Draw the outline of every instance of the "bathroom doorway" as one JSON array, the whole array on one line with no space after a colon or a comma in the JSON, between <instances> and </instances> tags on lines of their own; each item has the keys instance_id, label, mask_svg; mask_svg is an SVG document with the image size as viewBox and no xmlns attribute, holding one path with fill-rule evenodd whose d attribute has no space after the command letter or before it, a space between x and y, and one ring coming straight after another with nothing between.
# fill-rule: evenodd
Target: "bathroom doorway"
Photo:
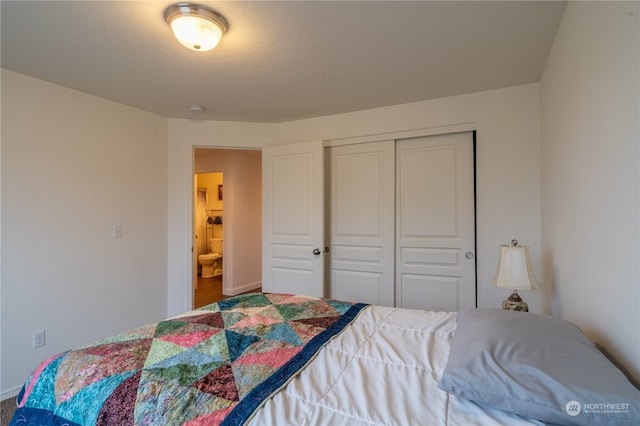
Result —
<instances>
[{"instance_id":1,"label":"bathroom doorway","mask_svg":"<svg viewBox=\"0 0 640 426\"><path fill-rule=\"evenodd\" d=\"M196 267L194 306L196 308L212 303L222 295L223 263L224 206L223 193L223 172L212 172L195 174L196 200L194 208L194 256L197 260Z\"/></svg>"},{"instance_id":2,"label":"bathroom doorway","mask_svg":"<svg viewBox=\"0 0 640 426\"><path fill-rule=\"evenodd\" d=\"M193 177L193 273L194 309L227 297L251 291L261 291L261 247L262 243L261 220L261 150L253 150L211 148L194 148Z\"/></svg>"}]
</instances>

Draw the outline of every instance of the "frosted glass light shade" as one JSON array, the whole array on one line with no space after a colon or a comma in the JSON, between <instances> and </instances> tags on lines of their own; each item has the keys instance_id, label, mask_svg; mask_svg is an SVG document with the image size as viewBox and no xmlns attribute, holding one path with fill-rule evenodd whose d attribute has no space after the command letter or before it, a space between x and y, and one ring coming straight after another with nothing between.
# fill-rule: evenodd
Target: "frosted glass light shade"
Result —
<instances>
[{"instance_id":1,"label":"frosted glass light shade","mask_svg":"<svg viewBox=\"0 0 640 426\"><path fill-rule=\"evenodd\" d=\"M535 276L533 269L528 246L512 246L502 245L499 265L492 283L497 286L513 290L531 290L541 287Z\"/></svg>"},{"instance_id":2,"label":"frosted glass light shade","mask_svg":"<svg viewBox=\"0 0 640 426\"><path fill-rule=\"evenodd\" d=\"M175 36L180 43L191 50L200 51L207 51L213 49L219 42L226 30L227 26L226 20L223 17L212 10L203 6L186 3L179 3L166 9L165 14L165 18L171 27Z\"/></svg>"}]
</instances>

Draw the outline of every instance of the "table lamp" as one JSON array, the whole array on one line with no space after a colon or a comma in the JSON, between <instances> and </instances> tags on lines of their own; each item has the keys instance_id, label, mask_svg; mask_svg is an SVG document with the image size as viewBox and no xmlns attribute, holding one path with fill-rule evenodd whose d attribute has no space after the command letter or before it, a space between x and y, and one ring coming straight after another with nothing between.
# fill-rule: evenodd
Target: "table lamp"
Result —
<instances>
[{"instance_id":1,"label":"table lamp","mask_svg":"<svg viewBox=\"0 0 640 426\"><path fill-rule=\"evenodd\" d=\"M528 306L518 294L518 290L531 290L541 287L535 276L533 269L528 246L522 246L518 245L518 240L511 240L511 245L501 245L501 251L499 265L492 283L496 286L513 290L513 292L508 299L502 302L502 308L505 310L521 311L528 312Z\"/></svg>"}]
</instances>

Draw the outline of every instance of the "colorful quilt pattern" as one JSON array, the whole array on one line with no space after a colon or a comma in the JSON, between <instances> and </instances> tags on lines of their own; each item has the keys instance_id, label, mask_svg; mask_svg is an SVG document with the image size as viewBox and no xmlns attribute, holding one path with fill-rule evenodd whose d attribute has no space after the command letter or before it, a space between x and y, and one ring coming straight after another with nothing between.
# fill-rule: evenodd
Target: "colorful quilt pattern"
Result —
<instances>
[{"instance_id":1,"label":"colorful quilt pattern","mask_svg":"<svg viewBox=\"0 0 640 426\"><path fill-rule=\"evenodd\" d=\"M161 322L124 333L109 339L57 355L43 362L32 374L18 397L18 409L10 425L185 425L242 424L249 419L262 402L285 384L308 363L322 346L346 327L366 305L332 300L282 294L249 294L228 299Z\"/></svg>"}]
</instances>

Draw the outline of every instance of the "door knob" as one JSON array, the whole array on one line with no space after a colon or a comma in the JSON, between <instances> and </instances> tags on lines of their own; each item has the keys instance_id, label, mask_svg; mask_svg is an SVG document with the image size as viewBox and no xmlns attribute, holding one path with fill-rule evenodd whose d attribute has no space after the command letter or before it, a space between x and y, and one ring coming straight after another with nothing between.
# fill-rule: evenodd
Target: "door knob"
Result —
<instances>
[{"instance_id":1,"label":"door knob","mask_svg":"<svg viewBox=\"0 0 640 426\"><path fill-rule=\"evenodd\" d=\"M320 255L321 251L319 248L315 248L313 251L313 254L317 256L318 255Z\"/></svg>"},{"instance_id":2,"label":"door knob","mask_svg":"<svg viewBox=\"0 0 640 426\"><path fill-rule=\"evenodd\" d=\"M465 253L465 257L470 260L474 258L474 253L470 251L468 251Z\"/></svg>"}]
</instances>

